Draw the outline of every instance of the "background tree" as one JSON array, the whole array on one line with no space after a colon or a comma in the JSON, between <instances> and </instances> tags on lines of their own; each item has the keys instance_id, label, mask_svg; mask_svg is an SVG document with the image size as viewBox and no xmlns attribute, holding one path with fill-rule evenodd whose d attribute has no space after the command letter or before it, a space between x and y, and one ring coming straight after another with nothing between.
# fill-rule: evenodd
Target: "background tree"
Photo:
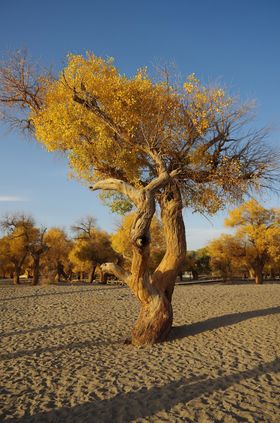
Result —
<instances>
[{"instance_id":1,"label":"background tree","mask_svg":"<svg viewBox=\"0 0 280 423\"><path fill-rule=\"evenodd\" d=\"M210 272L210 257L206 248L202 248L195 251L191 251L187 252L185 261L183 269L192 273L192 276L194 280L199 278L199 275L204 274L209 274Z\"/></svg>"},{"instance_id":2,"label":"background tree","mask_svg":"<svg viewBox=\"0 0 280 423\"><path fill-rule=\"evenodd\" d=\"M213 272L217 274L221 277L226 281L233 275L235 271L243 269L244 250L240 244L239 240L232 235L222 234L219 238L215 239L208 244L207 249L210 256L210 265Z\"/></svg>"},{"instance_id":3,"label":"background tree","mask_svg":"<svg viewBox=\"0 0 280 423\"><path fill-rule=\"evenodd\" d=\"M249 269L255 278L257 284L263 283L263 274L265 265L279 258L280 238L280 209L270 208L272 209L266 209L255 200L250 200L230 212L228 217L225 221L226 226L237 228L235 238L239 241L240 249L243 253L243 257Z\"/></svg>"},{"instance_id":4,"label":"background tree","mask_svg":"<svg viewBox=\"0 0 280 423\"><path fill-rule=\"evenodd\" d=\"M104 231L98 230L96 227L96 221L90 215L71 227L75 234L75 241L69 256L71 261L77 266L81 268L88 273L88 280L91 284L94 279L96 267L109 260L114 260L117 256L111 245L110 238L108 234ZM105 276L101 271L101 281L105 283Z\"/></svg>"},{"instance_id":5,"label":"background tree","mask_svg":"<svg viewBox=\"0 0 280 423\"><path fill-rule=\"evenodd\" d=\"M40 276L40 263L42 255L48 250L48 246L45 241L45 235L47 228L35 228L34 226L31 233L29 246L28 250L30 255L32 259L32 273L33 277L32 284L37 285L39 284Z\"/></svg>"},{"instance_id":6,"label":"background tree","mask_svg":"<svg viewBox=\"0 0 280 423\"><path fill-rule=\"evenodd\" d=\"M5 278L5 277L13 275L13 271L14 267L10 260L9 252L9 244L8 240L6 236L0 238L0 272L1 276Z\"/></svg>"},{"instance_id":7,"label":"background tree","mask_svg":"<svg viewBox=\"0 0 280 423\"><path fill-rule=\"evenodd\" d=\"M0 71L0 102L18 119L18 106L22 114L26 112L25 119L37 139L50 151L61 151L66 154L75 176L92 184L94 190L114 191L127 197L136 209L136 215L131 231L131 240L133 256L130 272L112 265L104 266L123 278L141 303L140 314L132 333L132 342L137 345L156 342L166 338L172 326L173 316L171 301L176 277L182 266L186 252L185 232L182 211L184 206L192 207L196 210L214 213L227 202L242 197L251 188L271 185L278 158L265 142L264 133L248 129L248 107L238 105L219 88L205 87L192 74L181 87L171 83L170 75L161 80L153 81L143 69L130 78L119 73L112 60L107 60L88 54L86 58L78 55L69 55L67 65L58 78L34 75L26 60L2 64ZM157 202L159 206L166 243L166 252L161 262L153 274L149 272L150 226Z\"/></svg>"},{"instance_id":8,"label":"background tree","mask_svg":"<svg viewBox=\"0 0 280 423\"><path fill-rule=\"evenodd\" d=\"M13 215L9 215L3 218L2 219L0 225L1 225L1 229L7 233L6 237L2 238L2 245L6 250L6 258L12 265L13 276L14 284L20 284L20 275L22 271L23 266L28 256L33 239L34 229L34 222L32 218L23 214L15 214Z\"/></svg>"},{"instance_id":9,"label":"background tree","mask_svg":"<svg viewBox=\"0 0 280 423\"><path fill-rule=\"evenodd\" d=\"M59 282L62 278L67 279L68 275L66 274L65 269L69 265L68 255L71 249L71 243L67 235L64 230L56 227L54 227L47 230L44 237L44 242L47 247L47 249L42 259L43 270L48 279L50 278L58 281Z\"/></svg>"}]
</instances>

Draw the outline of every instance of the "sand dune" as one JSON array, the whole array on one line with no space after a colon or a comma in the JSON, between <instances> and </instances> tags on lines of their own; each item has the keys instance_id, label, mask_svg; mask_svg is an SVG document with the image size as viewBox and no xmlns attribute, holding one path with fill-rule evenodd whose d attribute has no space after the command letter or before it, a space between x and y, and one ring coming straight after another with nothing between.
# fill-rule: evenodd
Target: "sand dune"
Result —
<instances>
[{"instance_id":1,"label":"sand dune","mask_svg":"<svg viewBox=\"0 0 280 423\"><path fill-rule=\"evenodd\" d=\"M1 367L1 421L26 422L195 422L201 423L226 422L280 422L279 394L280 390L280 284L266 284L262 286L248 285L211 285L177 286L174 295L174 328L169 341L154 346L137 349L123 344L123 340L128 337L137 314L138 304L126 287L78 286L12 287L1 287L1 347L0 351Z\"/></svg>"}]
</instances>

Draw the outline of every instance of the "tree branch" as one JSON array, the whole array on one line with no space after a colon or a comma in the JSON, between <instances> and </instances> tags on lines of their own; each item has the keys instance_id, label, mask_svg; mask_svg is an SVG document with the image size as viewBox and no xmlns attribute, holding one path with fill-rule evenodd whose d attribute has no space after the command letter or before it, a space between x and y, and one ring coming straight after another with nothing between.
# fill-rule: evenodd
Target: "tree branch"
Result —
<instances>
[{"instance_id":1,"label":"tree branch","mask_svg":"<svg viewBox=\"0 0 280 423\"><path fill-rule=\"evenodd\" d=\"M127 271L120 266L114 263L103 263L100 267L103 272L105 273L112 274L118 278L119 280L124 282L128 285L129 285L131 274L129 271Z\"/></svg>"},{"instance_id":2,"label":"tree branch","mask_svg":"<svg viewBox=\"0 0 280 423\"><path fill-rule=\"evenodd\" d=\"M117 179L111 178L107 178L109 179L102 180L89 187L92 191L99 190L99 189L106 190L111 190L116 191L127 196L135 205L138 205L140 201L141 197L141 191L138 190L131 185L127 183Z\"/></svg>"},{"instance_id":3,"label":"tree branch","mask_svg":"<svg viewBox=\"0 0 280 423\"><path fill-rule=\"evenodd\" d=\"M171 180L171 179L179 174L179 170L175 169L177 170L173 170L170 174L166 171L162 172L159 176L151 181L144 189L144 191L149 192L152 194L153 194L159 189L168 184Z\"/></svg>"}]
</instances>

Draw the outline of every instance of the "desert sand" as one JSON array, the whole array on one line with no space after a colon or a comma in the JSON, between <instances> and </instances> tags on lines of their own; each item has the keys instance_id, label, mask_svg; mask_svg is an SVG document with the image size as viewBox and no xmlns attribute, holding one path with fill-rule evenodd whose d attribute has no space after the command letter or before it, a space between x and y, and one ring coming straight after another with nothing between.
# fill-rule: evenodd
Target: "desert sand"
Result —
<instances>
[{"instance_id":1,"label":"desert sand","mask_svg":"<svg viewBox=\"0 0 280 423\"><path fill-rule=\"evenodd\" d=\"M119 286L72 286L18 286L0 286L1 308L1 368L0 372L1 394L1 421L26 422L111 422L194 422L203 423L224 422L280 422L280 284L265 284L261 286L224 284L176 286L174 297L174 327L170 339L164 343L138 349L122 343L129 335L138 310L138 304L127 288Z\"/></svg>"}]
</instances>

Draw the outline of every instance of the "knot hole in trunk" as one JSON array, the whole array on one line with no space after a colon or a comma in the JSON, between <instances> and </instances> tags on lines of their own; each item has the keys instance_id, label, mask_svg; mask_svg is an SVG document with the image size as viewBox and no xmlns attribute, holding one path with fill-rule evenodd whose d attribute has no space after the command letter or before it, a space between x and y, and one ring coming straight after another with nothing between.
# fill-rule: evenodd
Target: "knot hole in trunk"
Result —
<instances>
[{"instance_id":1,"label":"knot hole in trunk","mask_svg":"<svg viewBox=\"0 0 280 423\"><path fill-rule=\"evenodd\" d=\"M141 248L146 246L149 242L149 237L144 235L142 236L137 238L136 241L136 245Z\"/></svg>"}]
</instances>

